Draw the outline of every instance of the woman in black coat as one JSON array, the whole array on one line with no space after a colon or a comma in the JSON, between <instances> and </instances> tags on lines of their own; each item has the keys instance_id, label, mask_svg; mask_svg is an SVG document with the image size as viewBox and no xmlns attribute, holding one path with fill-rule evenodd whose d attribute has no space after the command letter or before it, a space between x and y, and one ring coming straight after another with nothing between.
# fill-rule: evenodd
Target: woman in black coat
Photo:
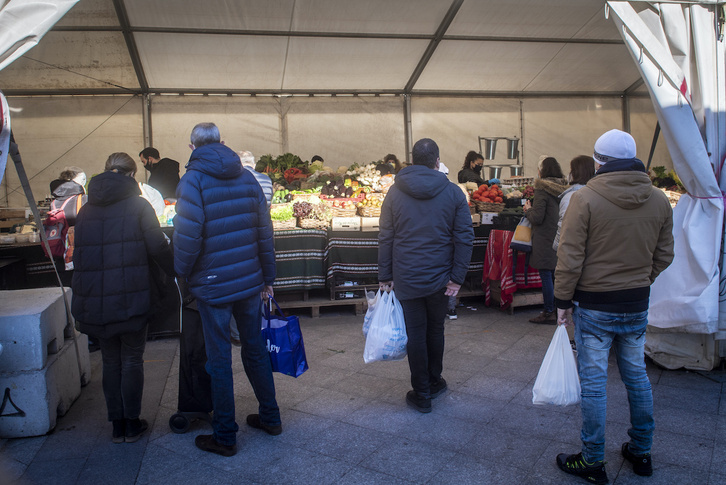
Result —
<instances>
[{"instance_id":1,"label":"woman in black coat","mask_svg":"<svg viewBox=\"0 0 726 485\"><path fill-rule=\"evenodd\" d=\"M567 188L567 183L563 176L560 165L554 157L547 157L542 160L539 167L539 178L535 180L533 204L527 201L524 206L524 215L532 225L532 250L530 264L539 271L542 283L544 310L541 314L529 320L531 323L556 324L556 313L554 305L554 273L557 263L557 254L552 247L556 235L559 218L559 197Z\"/></svg>"},{"instance_id":2,"label":"woman in black coat","mask_svg":"<svg viewBox=\"0 0 726 485\"><path fill-rule=\"evenodd\" d=\"M101 349L103 364L103 386L109 419L113 424L113 443L136 442L149 425L140 416L143 387L143 354L145 347L148 319L154 308L151 295L152 277L149 266L151 258L168 274L173 275L173 255L151 205L141 197L138 183L134 179L137 164L127 153L113 153L106 162L105 172L94 177L89 184L89 199L79 212L75 227L74 275L72 281L72 313L79 325L81 331L97 338Z\"/></svg>"}]
</instances>

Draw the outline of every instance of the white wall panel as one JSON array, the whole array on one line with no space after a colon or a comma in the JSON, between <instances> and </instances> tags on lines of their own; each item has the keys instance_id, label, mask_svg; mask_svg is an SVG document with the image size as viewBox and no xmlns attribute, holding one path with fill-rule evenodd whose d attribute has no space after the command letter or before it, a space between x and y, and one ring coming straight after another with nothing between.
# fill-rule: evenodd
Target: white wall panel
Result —
<instances>
[{"instance_id":1,"label":"white wall panel","mask_svg":"<svg viewBox=\"0 0 726 485\"><path fill-rule=\"evenodd\" d=\"M388 153L394 153L401 160L405 160L405 153L403 102L401 97L369 97L355 97L315 98L297 97L288 98L284 105L287 109L287 146L289 151L308 161L316 154L323 157L326 165L336 168L342 165L348 166L354 162L363 163L380 160Z\"/></svg>"},{"instance_id":2,"label":"white wall panel","mask_svg":"<svg viewBox=\"0 0 726 485\"><path fill-rule=\"evenodd\" d=\"M119 86L138 90L139 84L121 32L56 32L50 31L39 44L0 72L0 89L99 89L114 88Z\"/></svg>"},{"instance_id":3,"label":"white wall panel","mask_svg":"<svg viewBox=\"0 0 726 485\"><path fill-rule=\"evenodd\" d=\"M481 1L467 0L462 6L447 33L453 35L502 36L507 37L547 37L564 38L588 36L582 29L582 25L597 19L590 28L605 34L610 38L620 38L611 21L604 19L604 1L582 0L493 0ZM602 29L601 25L608 25L609 29Z\"/></svg>"},{"instance_id":4,"label":"white wall panel","mask_svg":"<svg viewBox=\"0 0 726 485\"><path fill-rule=\"evenodd\" d=\"M526 89L530 82L537 76L564 45L557 43L537 44L521 42L481 42L459 41L442 41L429 62L415 86L415 90L434 90L519 91Z\"/></svg>"},{"instance_id":5,"label":"white wall panel","mask_svg":"<svg viewBox=\"0 0 726 485\"><path fill-rule=\"evenodd\" d=\"M422 138L431 138L438 144L440 151L440 158L450 170L449 179L456 181L458 172L462 167L466 155L470 150L479 151L478 137L505 137L520 136L520 122L519 101L515 99L413 97L411 107L413 143ZM506 143L502 140L498 145L495 160L486 164L513 164L517 161L506 159Z\"/></svg>"},{"instance_id":6,"label":"white wall panel","mask_svg":"<svg viewBox=\"0 0 726 485\"><path fill-rule=\"evenodd\" d=\"M102 172L107 158L112 152L126 152L136 159L139 151L143 148L141 102L139 97L117 96L113 97L14 97L7 100L13 110L11 114L13 130L36 201L44 199L49 193L49 182L56 179L65 166L78 166L85 170L89 178L94 174ZM0 203L5 204L6 187L10 207L27 207L27 201L18 179L14 164L9 159L4 181L0 187ZM141 173L136 179L144 180Z\"/></svg>"},{"instance_id":7,"label":"white wall panel","mask_svg":"<svg viewBox=\"0 0 726 485\"><path fill-rule=\"evenodd\" d=\"M650 151L657 122L657 117L653 109L652 102L649 97L640 97L629 99L631 133L636 141L638 155L646 166ZM651 167L656 166L664 166L669 170L673 168L673 163L664 138L661 133L657 141L655 151L651 163Z\"/></svg>"},{"instance_id":8,"label":"white wall panel","mask_svg":"<svg viewBox=\"0 0 726 485\"><path fill-rule=\"evenodd\" d=\"M135 39L150 88L229 89L278 89L281 87L288 40L284 37L181 34L135 33Z\"/></svg>"},{"instance_id":9,"label":"white wall panel","mask_svg":"<svg viewBox=\"0 0 726 485\"><path fill-rule=\"evenodd\" d=\"M198 122L213 122L219 127L221 136L226 145L236 151L245 150L251 151L257 158L266 153L280 154L280 99L271 97L185 96L152 96L151 112L153 136L153 145L159 150L161 155L177 160L181 166L181 173L185 173L184 166L188 161L191 152L189 148L191 131Z\"/></svg>"},{"instance_id":10,"label":"white wall panel","mask_svg":"<svg viewBox=\"0 0 726 485\"><path fill-rule=\"evenodd\" d=\"M579 155L592 155L595 142L600 135L613 128L622 129L621 102L619 98L594 99L590 98L556 98L552 99L525 99L524 104L524 142L523 157L526 175L536 177L538 160L541 155L554 156L561 165L565 174L569 173L569 161Z\"/></svg>"},{"instance_id":11,"label":"white wall panel","mask_svg":"<svg viewBox=\"0 0 726 485\"><path fill-rule=\"evenodd\" d=\"M356 39L309 38L293 37L290 41L285 72L284 89L331 90L360 90L403 89L428 45L428 40Z\"/></svg>"}]
</instances>

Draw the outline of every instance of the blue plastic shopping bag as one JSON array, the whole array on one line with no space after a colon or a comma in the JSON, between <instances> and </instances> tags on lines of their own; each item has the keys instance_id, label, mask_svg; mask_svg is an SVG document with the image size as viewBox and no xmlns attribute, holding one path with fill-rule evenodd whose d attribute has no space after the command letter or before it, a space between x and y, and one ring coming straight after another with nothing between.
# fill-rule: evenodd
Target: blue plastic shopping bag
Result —
<instances>
[{"instance_id":1,"label":"blue plastic shopping bag","mask_svg":"<svg viewBox=\"0 0 726 485\"><path fill-rule=\"evenodd\" d=\"M302 375L308 368L303 340L298 318L294 316L284 317L281 309L274 299L270 299L269 305L263 305L262 330L262 336L270 357L273 372L277 372L294 377ZM271 310L272 302L274 302L279 315L273 314Z\"/></svg>"}]
</instances>

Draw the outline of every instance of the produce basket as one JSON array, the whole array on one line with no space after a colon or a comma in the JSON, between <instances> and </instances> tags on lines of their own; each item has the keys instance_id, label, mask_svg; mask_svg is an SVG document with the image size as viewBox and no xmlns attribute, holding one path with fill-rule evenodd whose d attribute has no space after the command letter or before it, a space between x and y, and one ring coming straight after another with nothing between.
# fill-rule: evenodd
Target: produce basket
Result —
<instances>
[{"instance_id":1,"label":"produce basket","mask_svg":"<svg viewBox=\"0 0 726 485\"><path fill-rule=\"evenodd\" d=\"M495 203L483 202L475 200L474 202L477 208L478 212L499 212L505 208L505 203Z\"/></svg>"},{"instance_id":2,"label":"produce basket","mask_svg":"<svg viewBox=\"0 0 726 485\"><path fill-rule=\"evenodd\" d=\"M333 218L334 217L351 217L356 216L357 212L356 206L354 205L363 200L363 197L358 197L354 198L333 198L323 199L326 204L331 208ZM349 208L337 207L334 206L336 202L351 202L354 206Z\"/></svg>"},{"instance_id":3,"label":"produce basket","mask_svg":"<svg viewBox=\"0 0 726 485\"><path fill-rule=\"evenodd\" d=\"M320 194L318 193L306 193L302 194L292 194L292 201L309 201L312 197L320 198Z\"/></svg>"},{"instance_id":4,"label":"produce basket","mask_svg":"<svg viewBox=\"0 0 726 485\"><path fill-rule=\"evenodd\" d=\"M363 217L380 217L381 213L381 207L375 207L369 206L371 207L362 207L358 208L358 214Z\"/></svg>"},{"instance_id":5,"label":"produce basket","mask_svg":"<svg viewBox=\"0 0 726 485\"><path fill-rule=\"evenodd\" d=\"M273 230L284 230L295 229L297 222L295 218L283 221L272 220Z\"/></svg>"},{"instance_id":6,"label":"produce basket","mask_svg":"<svg viewBox=\"0 0 726 485\"><path fill-rule=\"evenodd\" d=\"M299 218L298 223L301 228L310 229L327 229L330 225L329 221L314 219L303 218Z\"/></svg>"}]
</instances>

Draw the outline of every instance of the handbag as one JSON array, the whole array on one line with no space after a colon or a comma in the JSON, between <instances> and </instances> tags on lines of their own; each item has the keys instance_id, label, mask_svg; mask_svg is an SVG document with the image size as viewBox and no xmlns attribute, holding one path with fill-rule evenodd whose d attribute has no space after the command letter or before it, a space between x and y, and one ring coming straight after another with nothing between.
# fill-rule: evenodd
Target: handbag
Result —
<instances>
[{"instance_id":1,"label":"handbag","mask_svg":"<svg viewBox=\"0 0 726 485\"><path fill-rule=\"evenodd\" d=\"M552 340L549 346L537 376L533 389L533 404L551 404L564 406L579 403L581 390L577 367L565 325L558 325Z\"/></svg>"},{"instance_id":2,"label":"handbag","mask_svg":"<svg viewBox=\"0 0 726 485\"><path fill-rule=\"evenodd\" d=\"M407 337L404 317L402 308L393 290L389 292L382 292L381 296L375 305L373 314L371 317L365 344L364 357L365 362L402 360L407 355Z\"/></svg>"},{"instance_id":3,"label":"handbag","mask_svg":"<svg viewBox=\"0 0 726 485\"><path fill-rule=\"evenodd\" d=\"M526 217L522 217L515 230L509 247L514 250L526 252L531 252L532 248L532 229L531 222Z\"/></svg>"},{"instance_id":4,"label":"handbag","mask_svg":"<svg viewBox=\"0 0 726 485\"><path fill-rule=\"evenodd\" d=\"M270 298L269 305L263 305L263 312L261 333L270 357L272 371L295 377L302 375L308 368L303 339L298 317L294 316L284 317L282 311L274 298ZM279 315L273 315L272 308L273 301L277 309Z\"/></svg>"}]
</instances>

